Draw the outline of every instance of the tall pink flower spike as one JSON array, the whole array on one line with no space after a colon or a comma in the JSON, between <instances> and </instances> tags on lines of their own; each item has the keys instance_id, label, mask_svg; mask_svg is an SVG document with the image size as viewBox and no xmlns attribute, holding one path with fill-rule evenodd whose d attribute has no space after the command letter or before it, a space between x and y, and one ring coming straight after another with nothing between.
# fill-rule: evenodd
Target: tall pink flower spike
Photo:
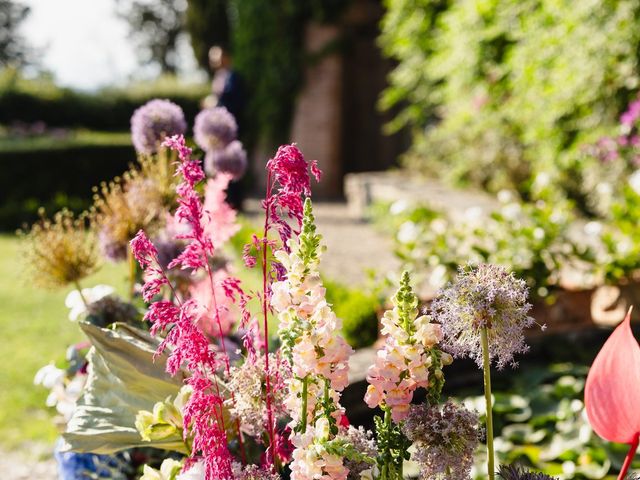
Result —
<instances>
[{"instance_id":1,"label":"tall pink flower spike","mask_svg":"<svg viewBox=\"0 0 640 480\"><path fill-rule=\"evenodd\" d=\"M585 389L585 407L590 424L598 435L608 441L629 444L630 448L618 478L620 480L624 478L638 447L640 432L640 346L633 335L630 324L631 307L623 322L617 327L603 346L593 363L588 374Z\"/></svg>"}]
</instances>

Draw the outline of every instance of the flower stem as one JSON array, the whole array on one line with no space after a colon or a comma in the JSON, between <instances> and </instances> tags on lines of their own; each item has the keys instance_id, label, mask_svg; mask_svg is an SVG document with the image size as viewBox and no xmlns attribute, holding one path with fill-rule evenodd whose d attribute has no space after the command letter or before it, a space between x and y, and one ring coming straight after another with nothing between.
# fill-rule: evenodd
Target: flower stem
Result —
<instances>
[{"instance_id":1,"label":"flower stem","mask_svg":"<svg viewBox=\"0 0 640 480\"><path fill-rule=\"evenodd\" d=\"M78 292L83 303L87 309L89 308L89 304L86 298L83 294L82 292L82 288L79 282L75 280L74 285L74 286Z\"/></svg>"},{"instance_id":2,"label":"flower stem","mask_svg":"<svg viewBox=\"0 0 640 480\"><path fill-rule=\"evenodd\" d=\"M391 447L389 440L389 433L391 430L391 408L385 405L384 410L385 411L384 418L384 424L385 434L387 437L386 448L384 454L384 464L381 471L380 480L389 480L390 478Z\"/></svg>"},{"instance_id":3,"label":"flower stem","mask_svg":"<svg viewBox=\"0 0 640 480\"><path fill-rule=\"evenodd\" d=\"M308 396L308 374L302 381L303 384L302 389L302 400L301 423L301 433L306 433L307 418Z\"/></svg>"},{"instance_id":4,"label":"flower stem","mask_svg":"<svg viewBox=\"0 0 640 480\"><path fill-rule=\"evenodd\" d=\"M625 478L628 470L637 451L640 440L640 432L635 434L635 435L630 446L630 448L626 456L618 478L618 480L621 480Z\"/></svg>"},{"instance_id":5,"label":"flower stem","mask_svg":"<svg viewBox=\"0 0 640 480\"><path fill-rule=\"evenodd\" d=\"M270 207L268 203L271 197L271 174L269 171L267 181L267 188L265 204L265 217L263 237L261 246L262 250L262 295L261 299L262 303L264 345L265 355L265 369L267 373L265 380L265 398L267 418L267 430L269 441L267 460L271 465L274 472L277 470L277 461L275 449L275 429L272 406L272 395L270 378L269 357L268 307L268 279L267 260L268 258L267 251L269 247L268 237L270 225Z\"/></svg>"},{"instance_id":6,"label":"flower stem","mask_svg":"<svg viewBox=\"0 0 640 480\"><path fill-rule=\"evenodd\" d=\"M483 354L484 387L486 407L486 424L487 446L487 454L488 458L487 471L489 480L494 480L495 473L494 460L493 430L492 407L491 379L490 374L490 362L488 336L487 331L487 327L481 327L481 339Z\"/></svg>"}]
</instances>

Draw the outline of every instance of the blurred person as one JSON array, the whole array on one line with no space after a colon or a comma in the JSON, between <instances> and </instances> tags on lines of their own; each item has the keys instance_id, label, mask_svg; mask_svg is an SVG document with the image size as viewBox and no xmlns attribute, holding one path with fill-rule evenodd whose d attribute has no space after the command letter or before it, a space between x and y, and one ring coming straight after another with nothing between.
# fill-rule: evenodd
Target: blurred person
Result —
<instances>
[{"instance_id":1,"label":"blurred person","mask_svg":"<svg viewBox=\"0 0 640 480\"><path fill-rule=\"evenodd\" d=\"M240 131L242 130L244 108L245 104L245 97L243 83L242 79L238 73L233 70L233 59L231 53L228 48L222 46L216 45L209 50L209 61L213 72L212 89L213 98L215 99L215 106L225 106L229 112L234 115Z\"/></svg>"},{"instance_id":2,"label":"blurred person","mask_svg":"<svg viewBox=\"0 0 640 480\"><path fill-rule=\"evenodd\" d=\"M245 93L242 78L233 68L233 60L231 51L228 47L221 45L213 45L209 51L209 63L213 72L212 89L212 95L207 106L221 106L226 108L235 118L238 128L238 136L242 135L244 124ZM241 210L244 197L244 181L231 181L227 190L227 202L237 210Z\"/></svg>"}]
</instances>

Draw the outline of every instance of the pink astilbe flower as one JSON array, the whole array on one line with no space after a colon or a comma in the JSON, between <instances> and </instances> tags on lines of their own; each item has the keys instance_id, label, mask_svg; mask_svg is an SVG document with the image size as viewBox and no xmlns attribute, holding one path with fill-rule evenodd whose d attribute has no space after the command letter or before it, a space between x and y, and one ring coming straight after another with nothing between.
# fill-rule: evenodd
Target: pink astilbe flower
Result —
<instances>
[{"instance_id":1,"label":"pink astilbe flower","mask_svg":"<svg viewBox=\"0 0 640 480\"><path fill-rule=\"evenodd\" d=\"M224 288L224 282L228 275L227 270L221 269L214 273L215 292L217 303L216 309L214 309L212 291L209 280L205 279L193 284L189 290L191 297L198 303L197 316L197 321L200 328L211 336L216 337L229 334L235 322L236 312L232 301L233 299Z\"/></svg>"},{"instance_id":2,"label":"pink astilbe flower","mask_svg":"<svg viewBox=\"0 0 640 480\"><path fill-rule=\"evenodd\" d=\"M281 146L274 157L268 161L266 166L268 173L268 194L263 206L266 210L268 226L277 229L284 244L291 236L291 228L285 218L296 219L298 231L302 223L304 197L311 197L311 191L309 169L318 182L322 176L315 160L309 165L303 155L295 144Z\"/></svg>"},{"instance_id":3,"label":"pink astilbe flower","mask_svg":"<svg viewBox=\"0 0 640 480\"><path fill-rule=\"evenodd\" d=\"M240 228L237 222L237 213L225 200L226 197L225 192L232 178L229 174L219 174L214 178L207 181L205 188L204 210L207 212L208 217L205 224L205 231L210 238L215 248L218 248L224 244L237 233Z\"/></svg>"},{"instance_id":4,"label":"pink astilbe flower","mask_svg":"<svg viewBox=\"0 0 640 480\"><path fill-rule=\"evenodd\" d=\"M174 215L175 222L187 227L175 237L186 242L185 248L167 267L206 272L210 296L204 306L198 303L197 296L188 300L181 300L159 262L157 250L142 231L131 242L132 251L144 270L145 285L143 289L147 302L159 294L163 285L169 285L176 303L161 299L151 304L145 318L151 322L153 335L164 331L166 335L158 349L158 354L171 347L167 363L167 371L175 376L183 367L191 373L186 381L194 390L184 409L185 437L192 434L192 455L188 467L201 458L205 465L205 480L232 478L232 459L229 451L222 409L224 400L217 382L216 373L224 368L228 375L229 361L225 348L221 312L224 307L218 303L218 298L233 298L239 294L245 303L238 281L216 278L209 262L214 253L214 242L205 229L213 228L212 219L207 213L195 188L196 184L205 178L199 162L191 158L191 149L187 147L182 136L167 138L163 145L176 150L181 161L177 172L183 179L176 189L178 196L178 207ZM204 309L210 313L220 341L221 353L213 348L199 324ZM239 435L240 446L243 453L242 439Z\"/></svg>"}]
</instances>

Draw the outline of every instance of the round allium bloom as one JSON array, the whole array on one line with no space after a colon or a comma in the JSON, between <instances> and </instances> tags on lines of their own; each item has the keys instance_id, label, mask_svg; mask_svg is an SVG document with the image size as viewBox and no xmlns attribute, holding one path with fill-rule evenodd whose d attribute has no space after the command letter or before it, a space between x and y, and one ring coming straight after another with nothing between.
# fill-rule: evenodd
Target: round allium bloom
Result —
<instances>
[{"instance_id":1,"label":"round allium bloom","mask_svg":"<svg viewBox=\"0 0 640 480\"><path fill-rule=\"evenodd\" d=\"M498 470L497 475L504 480L557 480L557 477L552 477L546 474L539 472L534 472L523 468L523 467L511 464L512 465L501 465Z\"/></svg>"},{"instance_id":2,"label":"round allium bloom","mask_svg":"<svg viewBox=\"0 0 640 480\"><path fill-rule=\"evenodd\" d=\"M125 302L115 295L111 294L103 297L96 301L90 303L87 312L91 322L101 327L105 327L117 322L135 324L139 323L141 316L137 308L132 304Z\"/></svg>"},{"instance_id":3,"label":"round allium bloom","mask_svg":"<svg viewBox=\"0 0 640 480\"><path fill-rule=\"evenodd\" d=\"M375 440L371 431L366 430L361 426L357 428L350 425L344 432L340 434L341 438L354 447L355 451L362 455L375 459L378 453ZM344 460L344 465L349 471L347 480L360 480L361 474L367 470L371 469L372 465L361 458L350 458L347 456Z\"/></svg>"},{"instance_id":4,"label":"round allium bloom","mask_svg":"<svg viewBox=\"0 0 640 480\"><path fill-rule=\"evenodd\" d=\"M468 479L474 460L473 454L480 441L482 434L478 415L449 400L444 405L411 405L407 419L402 426L402 432L415 444L415 452L412 456L413 460L419 463L421 467L421 478L432 478L452 480L464 480Z\"/></svg>"},{"instance_id":5,"label":"round allium bloom","mask_svg":"<svg viewBox=\"0 0 640 480\"><path fill-rule=\"evenodd\" d=\"M524 338L524 329L532 326L536 322L528 314L531 306L528 302L528 290L525 282L519 279L502 267L494 265L482 264L476 266L461 267L455 280L444 288L433 303L431 309L433 319L441 324L444 337L443 348L455 357L468 357L473 359L481 369L483 361L480 329L487 328L490 360L500 369L509 364L515 366L514 355L518 353L525 353L529 350Z\"/></svg>"},{"instance_id":6,"label":"round allium bloom","mask_svg":"<svg viewBox=\"0 0 640 480\"><path fill-rule=\"evenodd\" d=\"M223 148L236 139L238 127L234 116L224 107L216 107L202 110L195 118L194 129L194 140L198 146L207 152Z\"/></svg>"},{"instance_id":7,"label":"round allium bloom","mask_svg":"<svg viewBox=\"0 0 640 480\"><path fill-rule=\"evenodd\" d=\"M54 215L52 219L45 218L43 209L40 213L42 220L32 225L30 232L19 232L23 239L22 244L23 248L22 255L28 273L32 281L36 284L44 287L55 288L77 283L97 270L98 266L98 245L95 235L86 229L84 216L76 218L72 212L65 209Z\"/></svg>"},{"instance_id":8,"label":"round allium bloom","mask_svg":"<svg viewBox=\"0 0 640 480\"><path fill-rule=\"evenodd\" d=\"M221 149L210 150L206 154L204 164L205 170L209 176L213 176L217 173L222 173L229 174L235 180L240 179L246 171L248 165L247 154L243 147L242 143L238 140L234 140L225 147Z\"/></svg>"},{"instance_id":9,"label":"round allium bloom","mask_svg":"<svg viewBox=\"0 0 640 480\"><path fill-rule=\"evenodd\" d=\"M138 153L147 154L155 153L165 137L168 137L185 133L187 128L185 117L181 107L168 100L158 99L153 99L135 110L131 118L131 126L132 140L134 147Z\"/></svg>"}]
</instances>

